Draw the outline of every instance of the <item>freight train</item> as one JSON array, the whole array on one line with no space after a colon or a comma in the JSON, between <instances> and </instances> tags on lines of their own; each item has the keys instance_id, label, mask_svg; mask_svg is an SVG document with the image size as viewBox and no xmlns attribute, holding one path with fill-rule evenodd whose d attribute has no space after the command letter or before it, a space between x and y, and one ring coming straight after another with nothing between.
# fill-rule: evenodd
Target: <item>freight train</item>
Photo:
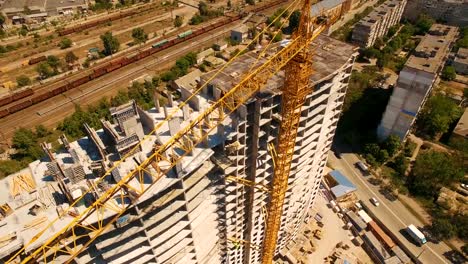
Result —
<instances>
[{"instance_id":1,"label":"freight train","mask_svg":"<svg viewBox=\"0 0 468 264\"><path fill-rule=\"evenodd\" d=\"M37 93L30 89L25 90L0 99L0 106L6 105L29 96L30 98L4 109L0 109L0 118L19 111L33 105L60 94L71 89L75 88L101 76L144 58L197 36L228 24L240 19L243 15L237 14L193 31L189 30L179 34L175 37L171 39L164 39L159 41L148 48L139 51L127 56L117 58L95 68L86 70L76 75L70 77L65 80L61 80L51 84L47 91ZM255 8L255 12L261 11L267 8L286 2L288 0L277 0L266 5Z\"/></svg>"},{"instance_id":2,"label":"freight train","mask_svg":"<svg viewBox=\"0 0 468 264\"><path fill-rule=\"evenodd\" d=\"M98 26L98 25L114 21L123 18L131 16L140 13L143 7L138 7L140 8L128 11L121 11L118 13L108 17L86 23L81 24L71 27L65 28L61 30L58 31L58 35L61 36L65 36L76 32L80 32L87 29Z\"/></svg>"}]
</instances>

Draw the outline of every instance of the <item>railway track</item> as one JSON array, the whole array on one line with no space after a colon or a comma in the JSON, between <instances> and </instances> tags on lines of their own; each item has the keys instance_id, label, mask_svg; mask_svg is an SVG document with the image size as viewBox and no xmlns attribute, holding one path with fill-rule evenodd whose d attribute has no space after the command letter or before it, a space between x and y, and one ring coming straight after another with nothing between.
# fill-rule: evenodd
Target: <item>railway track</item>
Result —
<instances>
[{"instance_id":1,"label":"railway track","mask_svg":"<svg viewBox=\"0 0 468 264\"><path fill-rule=\"evenodd\" d=\"M29 88L0 99L0 118L4 117L24 109L38 103L68 91L111 72L121 68L180 43L191 39L197 36L234 22L242 18L242 14L231 14L231 16L225 16L224 19L196 29L194 31L190 30L178 35L178 36L170 39L166 39L162 44L163 39L159 39L155 45L143 49L127 56L120 56L109 61L103 65L99 65L90 69L88 69L66 77L55 82L44 86L40 86L36 91ZM277 0L272 2L263 4L262 6L253 7L248 11L255 12L259 12L278 5L288 0Z\"/></svg>"},{"instance_id":2,"label":"railway track","mask_svg":"<svg viewBox=\"0 0 468 264\"><path fill-rule=\"evenodd\" d=\"M142 59L200 35L234 22L242 18L242 14L233 14L219 21L183 33L174 38L168 39L162 44L157 44L164 40L159 39L156 45L148 47L126 56L120 56L109 61L108 62L66 77L48 85L38 87L36 90L29 88L0 99L0 118L10 115L38 103L68 91L111 72L126 66ZM276 6L287 1L283 0L277 0L272 2L263 4L262 6L252 7L251 12L259 12Z\"/></svg>"}]
</instances>

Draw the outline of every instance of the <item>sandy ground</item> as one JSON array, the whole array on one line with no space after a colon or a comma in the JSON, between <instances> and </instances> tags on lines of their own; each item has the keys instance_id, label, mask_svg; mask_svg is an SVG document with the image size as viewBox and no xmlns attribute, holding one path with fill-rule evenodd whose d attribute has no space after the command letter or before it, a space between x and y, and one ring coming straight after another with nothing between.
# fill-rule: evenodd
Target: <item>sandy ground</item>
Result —
<instances>
[{"instance_id":1,"label":"sandy ground","mask_svg":"<svg viewBox=\"0 0 468 264\"><path fill-rule=\"evenodd\" d=\"M351 247L347 250L339 249L342 253L342 258L345 259L351 263L373 263L369 257L362 248L354 245L350 240L354 237L349 230L344 229L345 224L344 223L332 209L327 206L328 203L321 191L319 196L318 196L313 208L315 211L320 213L323 217L324 228L323 226L324 234L321 240L314 239L318 250L308 257L309 263L325 263L324 259L333 253L337 244L341 241Z\"/></svg>"}]
</instances>

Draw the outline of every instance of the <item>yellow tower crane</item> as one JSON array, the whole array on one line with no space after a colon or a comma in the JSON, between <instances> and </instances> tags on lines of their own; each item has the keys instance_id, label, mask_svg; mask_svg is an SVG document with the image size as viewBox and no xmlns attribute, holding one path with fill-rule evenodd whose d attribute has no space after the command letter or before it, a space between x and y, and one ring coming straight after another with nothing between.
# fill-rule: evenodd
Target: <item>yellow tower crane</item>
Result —
<instances>
[{"instance_id":1,"label":"yellow tower crane","mask_svg":"<svg viewBox=\"0 0 468 264\"><path fill-rule=\"evenodd\" d=\"M272 76L285 68L286 78L283 93L280 132L274 158L275 166L272 186L264 188L271 196L266 219L266 232L262 250L264 264L272 264L276 247L284 200L293 154L301 108L307 95L311 92L309 80L311 74L312 54L310 50L310 44L328 25L331 20L324 17L310 18L311 0L305 0L301 10L302 15L299 26L288 45L278 51L267 59L265 63L257 65L242 78L240 82L233 87L210 106L187 124L175 135L165 142L159 142L154 148L152 154L118 182L99 194L95 202L78 213L74 213L74 207L86 195L90 194L93 190L88 190L42 230L28 241L8 262L21 258L23 263L54 262L69 263L127 211L143 195L157 182L169 172L176 164L196 146L201 143L221 124L225 117L233 113L263 87ZM112 173L120 162L117 163L96 181L96 186ZM163 128L164 122L160 122L142 141L146 140ZM204 87L200 87L193 95L179 105L178 112ZM145 175L152 178L151 184L144 184ZM121 160L128 158L139 146L138 145ZM72 221L64 222L73 210ZM175 116L175 111L164 121L168 121ZM184 153L176 155L175 148ZM221 67L221 71L231 62Z\"/></svg>"}]
</instances>

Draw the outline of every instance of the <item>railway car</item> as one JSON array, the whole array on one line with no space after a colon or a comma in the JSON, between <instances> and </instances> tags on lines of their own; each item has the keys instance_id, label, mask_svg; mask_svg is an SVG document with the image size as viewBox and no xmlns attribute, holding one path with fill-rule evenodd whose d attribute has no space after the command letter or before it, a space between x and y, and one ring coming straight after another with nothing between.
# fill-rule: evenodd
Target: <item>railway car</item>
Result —
<instances>
[{"instance_id":1,"label":"railway car","mask_svg":"<svg viewBox=\"0 0 468 264\"><path fill-rule=\"evenodd\" d=\"M2 109L4 110L0 110L0 118L2 118L8 115L9 115L9 113L7 109Z\"/></svg>"},{"instance_id":2,"label":"railway car","mask_svg":"<svg viewBox=\"0 0 468 264\"><path fill-rule=\"evenodd\" d=\"M162 39L164 40L159 41L152 45L153 48L158 48L163 46L168 43L168 40L166 39Z\"/></svg>"},{"instance_id":3,"label":"railway car","mask_svg":"<svg viewBox=\"0 0 468 264\"><path fill-rule=\"evenodd\" d=\"M28 89L23 90L19 92L14 93L12 96L12 101L15 101L28 96L32 95L34 93L32 89L28 88Z\"/></svg>"},{"instance_id":4,"label":"railway car","mask_svg":"<svg viewBox=\"0 0 468 264\"><path fill-rule=\"evenodd\" d=\"M66 28L62 30L61 30L58 32L59 36L63 36L68 35L74 32L75 32L75 28L73 27L71 28Z\"/></svg>"},{"instance_id":5,"label":"railway car","mask_svg":"<svg viewBox=\"0 0 468 264\"><path fill-rule=\"evenodd\" d=\"M109 62L106 66L106 72L108 73L118 69L122 67L121 66L120 64L113 65L110 63Z\"/></svg>"},{"instance_id":6,"label":"railway car","mask_svg":"<svg viewBox=\"0 0 468 264\"><path fill-rule=\"evenodd\" d=\"M8 95L8 96L0 98L0 106L6 105L12 102L13 100L11 95Z\"/></svg>"},{"instance_id":7,"label":"railway car","mask_svg":"<svg viewBox=\"0 0 468 264\"><path fill-rule=\"evenodd\" d=\"M41 61L45 61L46 60L46 56L42 56L38 57L30 59L28 64L31 65L41 62Z\"/></svg>"},{"instance_id":8,"label":"railway car","mask_svg":"<svg viewBox=\"0 0 468 264\"><path fill-rule=\"evenodd\" d=\"M47 86L49 92L52 92L52 96L61 93L60 91L63 90L63 92L69 89L69 84L67 81L63 80L58 80L60 81L55 82L50 85Z\"/></svg>"},{"instance_id":9,"label":"railway car","mask_svg":"<svg viewBox=\"0 0 468 264\"><path fill-rule=\"evenodd\" d=\"M32 105L32 102L29 100L22 102L12 106L8 108L8 112L11 114L19 111Z\"/></svg>"},{"instance_id":10,"label":"railway car","mask_svg":"<svg viewBox=\"0 0 468 264\"><path fill-rule=\"evenodd\" d=\"M145 58L149 56L151 52L150 49L146 49L146 50L141 51L138 56L139 59L141 59Z\"/></svg>"},{"instance_id":11,"label":"railway car","mask_svg":"<svg viewBox=\"0 0 468 264\"><path fill-rule=\"evenodd\" d=\"M53 96L50 91L43 93L35 96L31 99L32 103L32 104L36 104L45 100Z\"/></svg>"},{"instance_id":12,"label":"railway car","mask_svg":"<svg viewBox=\"0 0 468 264\"><path fill-rule=\"evenodd\" d=\"M92 74L91 75L91 79L94 79L99 77L105 74L106 74L106 65L102 66L96 69L94 69Z\"/></svg>"},{"instance_id":13,"label":"railway car","mask_svg":"<svg viewBox=\"0 0 468 264\"><path fill-rule=\"evenodd\" d=\"M193 33L192 30L187 30L189 31L186 31L177 35L179 39L180 38L185 38L189 36Z\"/></svg>"}]
</instances>

